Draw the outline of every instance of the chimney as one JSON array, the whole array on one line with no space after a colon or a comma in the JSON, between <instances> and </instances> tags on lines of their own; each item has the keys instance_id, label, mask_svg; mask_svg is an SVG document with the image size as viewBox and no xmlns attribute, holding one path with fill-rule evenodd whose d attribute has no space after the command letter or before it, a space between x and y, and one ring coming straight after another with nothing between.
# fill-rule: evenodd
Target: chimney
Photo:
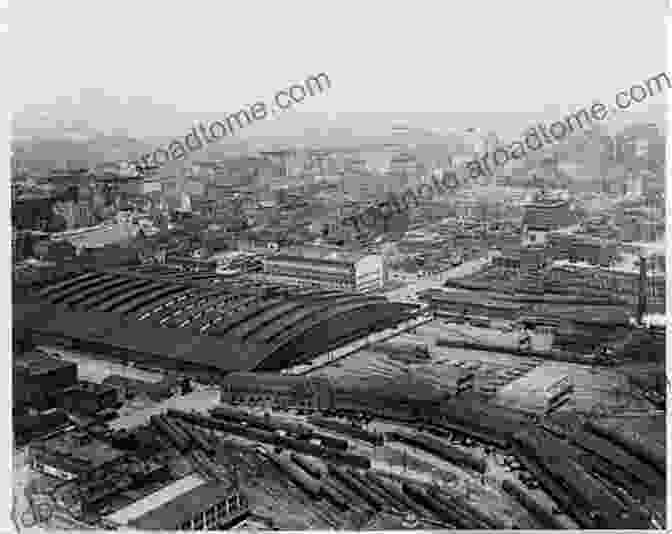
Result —
<instances>
[{"instance_id":1,"label":"chimney","mask_svg":"<svg viewBox=\"0 0 672 534\"><path fill-rule=\"evenodd\" d=\"M647 308L647 294L648 290L647 277L647 260L644 256L640 256L639 261L639 293L637 311L637 319L639 324L642 324L642 320Z\"/></svg>"}]
</instances>

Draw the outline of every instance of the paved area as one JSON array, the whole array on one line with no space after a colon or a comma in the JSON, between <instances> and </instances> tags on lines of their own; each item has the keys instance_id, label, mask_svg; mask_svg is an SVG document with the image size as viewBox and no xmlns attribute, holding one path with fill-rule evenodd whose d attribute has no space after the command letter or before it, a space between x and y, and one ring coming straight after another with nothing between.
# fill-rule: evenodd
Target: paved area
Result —
<instances>
[{"instance_id":1,"label":"paved area","mask_svg":"<svg viewBox=\"0 0 672 534\"><path fill-rule=\"evenodd\" d=\"M159 415L169 408L177 409L185 411L190 411L194 410L200 413L207 413L208 410L220 403L220 394L218 389L204 389L185 395L172 397L160 403L154 403L149 406L123 416L111 422L109 427L115 430L132 428L143 425L148 423L149 419L152 415Z\"/></svg>"},{"instance_id":2,"label":"paved area","mask_svg":"<svg viewBox=\"0 0 672 534\"><path fill-rule=\"evenodd\" d=\"M385 295L392 301L417 302L416 296L418 292L434 288L442 288L446 280L469 276L479 270L489 261L489 257L485 257L466 262L456 268L445 271L437 275L422 278L418 277L408 277L409 279L405 286L386 292Z\"/></svg>"},{"instance_id":3,"label":"paved area","mask_svg":"<svg viewBox=\"0 0 672 534\"><path fill-rule=\"evenodd\" d=\"M126 377L154 383L161 381L163 377L162 373L147 371L133 367L109 361L76 351L59 348L46 347L38 347L46 352L68 361L78 364L78 375L81 379L93 382L100 383L106 378L111 375L120 375Z\"/></svg>"}]
</instances>

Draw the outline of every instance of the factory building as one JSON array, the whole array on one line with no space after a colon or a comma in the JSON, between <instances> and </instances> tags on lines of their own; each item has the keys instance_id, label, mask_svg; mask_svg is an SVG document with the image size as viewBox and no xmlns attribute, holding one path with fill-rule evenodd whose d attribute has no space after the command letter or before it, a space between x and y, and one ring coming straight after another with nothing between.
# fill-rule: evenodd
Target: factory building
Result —
<instances>
[{"instance_id":1,"label":"factory building","mask_svg":"<svg viewBox=\"0 0 672 534\"><path fill-rule=\"evenodd\" d=\"M454 318L458 316L466 317L471 316L494 318L511 320L518 316L524 309L524 304L503 300L498 300L477 295L472 292L462 291L430 291L423 292L420 298L430 304L438 317Z\"/></svg>"},{"instance_id":2,"label":"factory building","mask_svg":"<svg viewBox=\"0 0 672 534\"><path fill-rule=\"evenodd\" d=\"M197 474L191 474L157 491L106 517L111 523L140 530L188 531L224 529L248 514L249 510L247 499L233 484L218 482L207 482Z\"/></svg>"},{"instance_id":3,"label":"factory building","mask_svg":"<svg viewBox=\"0 0 672 534\"><path fill-rule=\"evenodd\" d=\"M19 411L28 406L42 409L49 408L49 397L59 391L75 385L77 381L77 364L60 360L38 351L13 355L13 389L14 405Z\"/></svg>"},{"instance_id":4,"label":"factory building","mask_svg":"<svg viewBox=\"0 0 672 534\"><path fill-rule=\"evenodd\" d=\"M127 453L117 449L100 440L95 439L85 432L74 432L58 435L31 446L30 452L31 456L30 460L32 468L63 480L95 480L103 477L114 468L120 468L127 458Z\"/></svg>"},{"instance_id":5,"label":"factory building","mask_svg":"<svg viewBox=\"0 0 672 534\"><path fill-rule=\"evenodd\" d=\"M548 286L552 287L573 288L571 287L589 288L599 290L607 290L614 295L622 298L634 307L640 303L641 293L645 294L647 310L654 312L663 312L665 308L665 272L660 267L665 266L652 261L647 261L645 273L640 272L639 259L631 255L623 255L619 263L607 266L594 264L581 261L558 260L552 263L550 267ZM643 292L642 282L646 286Z\"/></svg>"},{"instance_id":6,"label":"factory building","mask_svg":"<svg viewBox=\"0 0 672 534\"><path fill-rule=\"evenodd\" d=\"M221 380L221 397L223 402L241 402L247 404L256 404L286 409L289 407L319 409L330 402L330 386L329 381L323 378L280 375L273 373L232 373Z\"/></svg>"},{"instance_id":7,"label":"factory building","mask_svg":"<svg viewBox=\"0 0 672 534\"><path fill-rule=\"evenodd\" d=\"M383 287L385 279L385 269L382 257L378 255L359 255L353 254L334 256L333 255L321 258L284 254L279 254L264 259L264 274L270 281L292 283L303 285L313 285L333 289L339 289L348 291L365 292L375 291Z\"/></svg>"},{"instance_id":8,"label":"factory building","mask_svg":"<svg viewBox=\"0 0 672 534\"><path fill-rule=\"evenodd\" d=\"M539 197L536 201L529 203L526 207L522 223L523 231L523 246L533 246L546 245L549 232L576 224L576 217L570 208L570 204L567 200Z\"/></svg>"},{"instance_id":9,"label":"factory building","mask_svg":"<svg viewBox=\"0 0 672 534\"><path fill-rule=\"evenodd\" d=\"M553 411L571 400L574 387L570 377L560 369L543 366L532 371L523 377L502 388L496 395L497 405L512 406L529 413L543 414Z\"/></svg>"}]
</instances>

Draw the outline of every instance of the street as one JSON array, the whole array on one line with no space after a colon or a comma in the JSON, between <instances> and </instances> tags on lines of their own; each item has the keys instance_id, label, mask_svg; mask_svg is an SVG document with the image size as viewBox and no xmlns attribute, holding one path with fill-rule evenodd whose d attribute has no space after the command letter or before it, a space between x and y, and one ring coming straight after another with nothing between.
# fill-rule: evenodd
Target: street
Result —
<instances>
[{"instance_id":1,"label":"street","mask_svg":"<svg viewBox=\"0 0 672 534\"><path fill-rule=\"evenodd\" d=\"M417 293L428 289L441 289L446 280L465 277L479 271L491 258L487 256L466 262L453 269L441 272L437 275L429 276L423 278L407 275L409 280L408 284L403 287L386 292L385 295L389 300L394 301L417 303Z\"/></svg>"}]
</instances>

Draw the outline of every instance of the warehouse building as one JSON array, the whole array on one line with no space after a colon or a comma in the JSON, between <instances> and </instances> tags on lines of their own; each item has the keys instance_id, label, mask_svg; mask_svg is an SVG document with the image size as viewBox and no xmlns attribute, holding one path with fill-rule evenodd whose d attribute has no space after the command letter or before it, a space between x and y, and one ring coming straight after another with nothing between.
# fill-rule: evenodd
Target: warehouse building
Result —
<instances>
[{"instance_id":1,"label":"warehouse building","mask_svg":"<svg viewBox=\"0 0 672 534\"><path fill-rule=\"evenodd\" d=\"M472 316L514 320L525 308L524 304L505 300L499 300L467 291L428 291L423 293L420 298L430 304L437 317L453 318L457 316Z\"/></svg>"},{"instance_id":2,"label":"warehouse building","mask_svg":"<svg viewBox=\"0 0 672 534\"><path fill-rule=\"evenodd\" d=\"M257 404L269 407L280 407L284 409L291 407L300 408L320 409L329 404L330 400L330 384L325 378L282 375L271 373L232 373L222 380L221 399L225 402L242 402L248 404Z\"/></svg>"},{"instance_id":3,"label":"warehouse building","mask_svg":"<svg viewBox=\"0 0 672 534\"><path fill-rule=\"evenodd\" d=\"M529 413L542 414L554 411L571 400L574 387L570 378L562 368L550 366L540 366L521 378L500 389L496 396L496 402L501 405L518 409Z\"/></svg>"},{"instance_id":4,"label":"warehouse building","mask_svg":"<svg viewBox=\"0 0 672 534\"><path fill-rule=\"evenodd\" d=\"M187 531L224 529L249 514L248 500L233 484L218 482L207 482L197 474L191 474L106 517L108 521L126 527L142 530Z\"/></svg>"},{"instance_id":5,"label":"warehouse building","mask_svg":"<svg viewBox=\"0 0 672 534\"><path fill-rule=\"evenodd\" d=\"M60 360L38 351L34 351L26 353L13 355L13 393L14 407L20 411L25 407L33 407L39 409L45 409L49 407L49 397L55 393L75 385L77 381L77 366L73 363Z\"/></svg>"},{"instance_id":6,"label":"warehouse building","mask_svg":"<svg viewBox=\"0 0 672 534\"><path fill-rule=\"evenodd\" d=\"M264 274L267 279L276 282L294 283L301 285L313 285L326 288L362 292L375 291L383 287L385 280L385 270L382 257L378 255L361 255L351 254L330 254L323 257L312 257L300 255L278 254L264 259Z\"/></svg>"},{"instance_id":7,"label":"warehouse building","mask_svg":"<svg viewBox=\"0 0 672 534\"><path fill-rule=\"evenodd\" d=\"M31 468L64 480L94 480L102 477L122 464L127 458L127 453L117 449L100 440L94 438L85 432L74 432L55 436L32 446L31 447Z\"/></svg>"}]
</instances>

